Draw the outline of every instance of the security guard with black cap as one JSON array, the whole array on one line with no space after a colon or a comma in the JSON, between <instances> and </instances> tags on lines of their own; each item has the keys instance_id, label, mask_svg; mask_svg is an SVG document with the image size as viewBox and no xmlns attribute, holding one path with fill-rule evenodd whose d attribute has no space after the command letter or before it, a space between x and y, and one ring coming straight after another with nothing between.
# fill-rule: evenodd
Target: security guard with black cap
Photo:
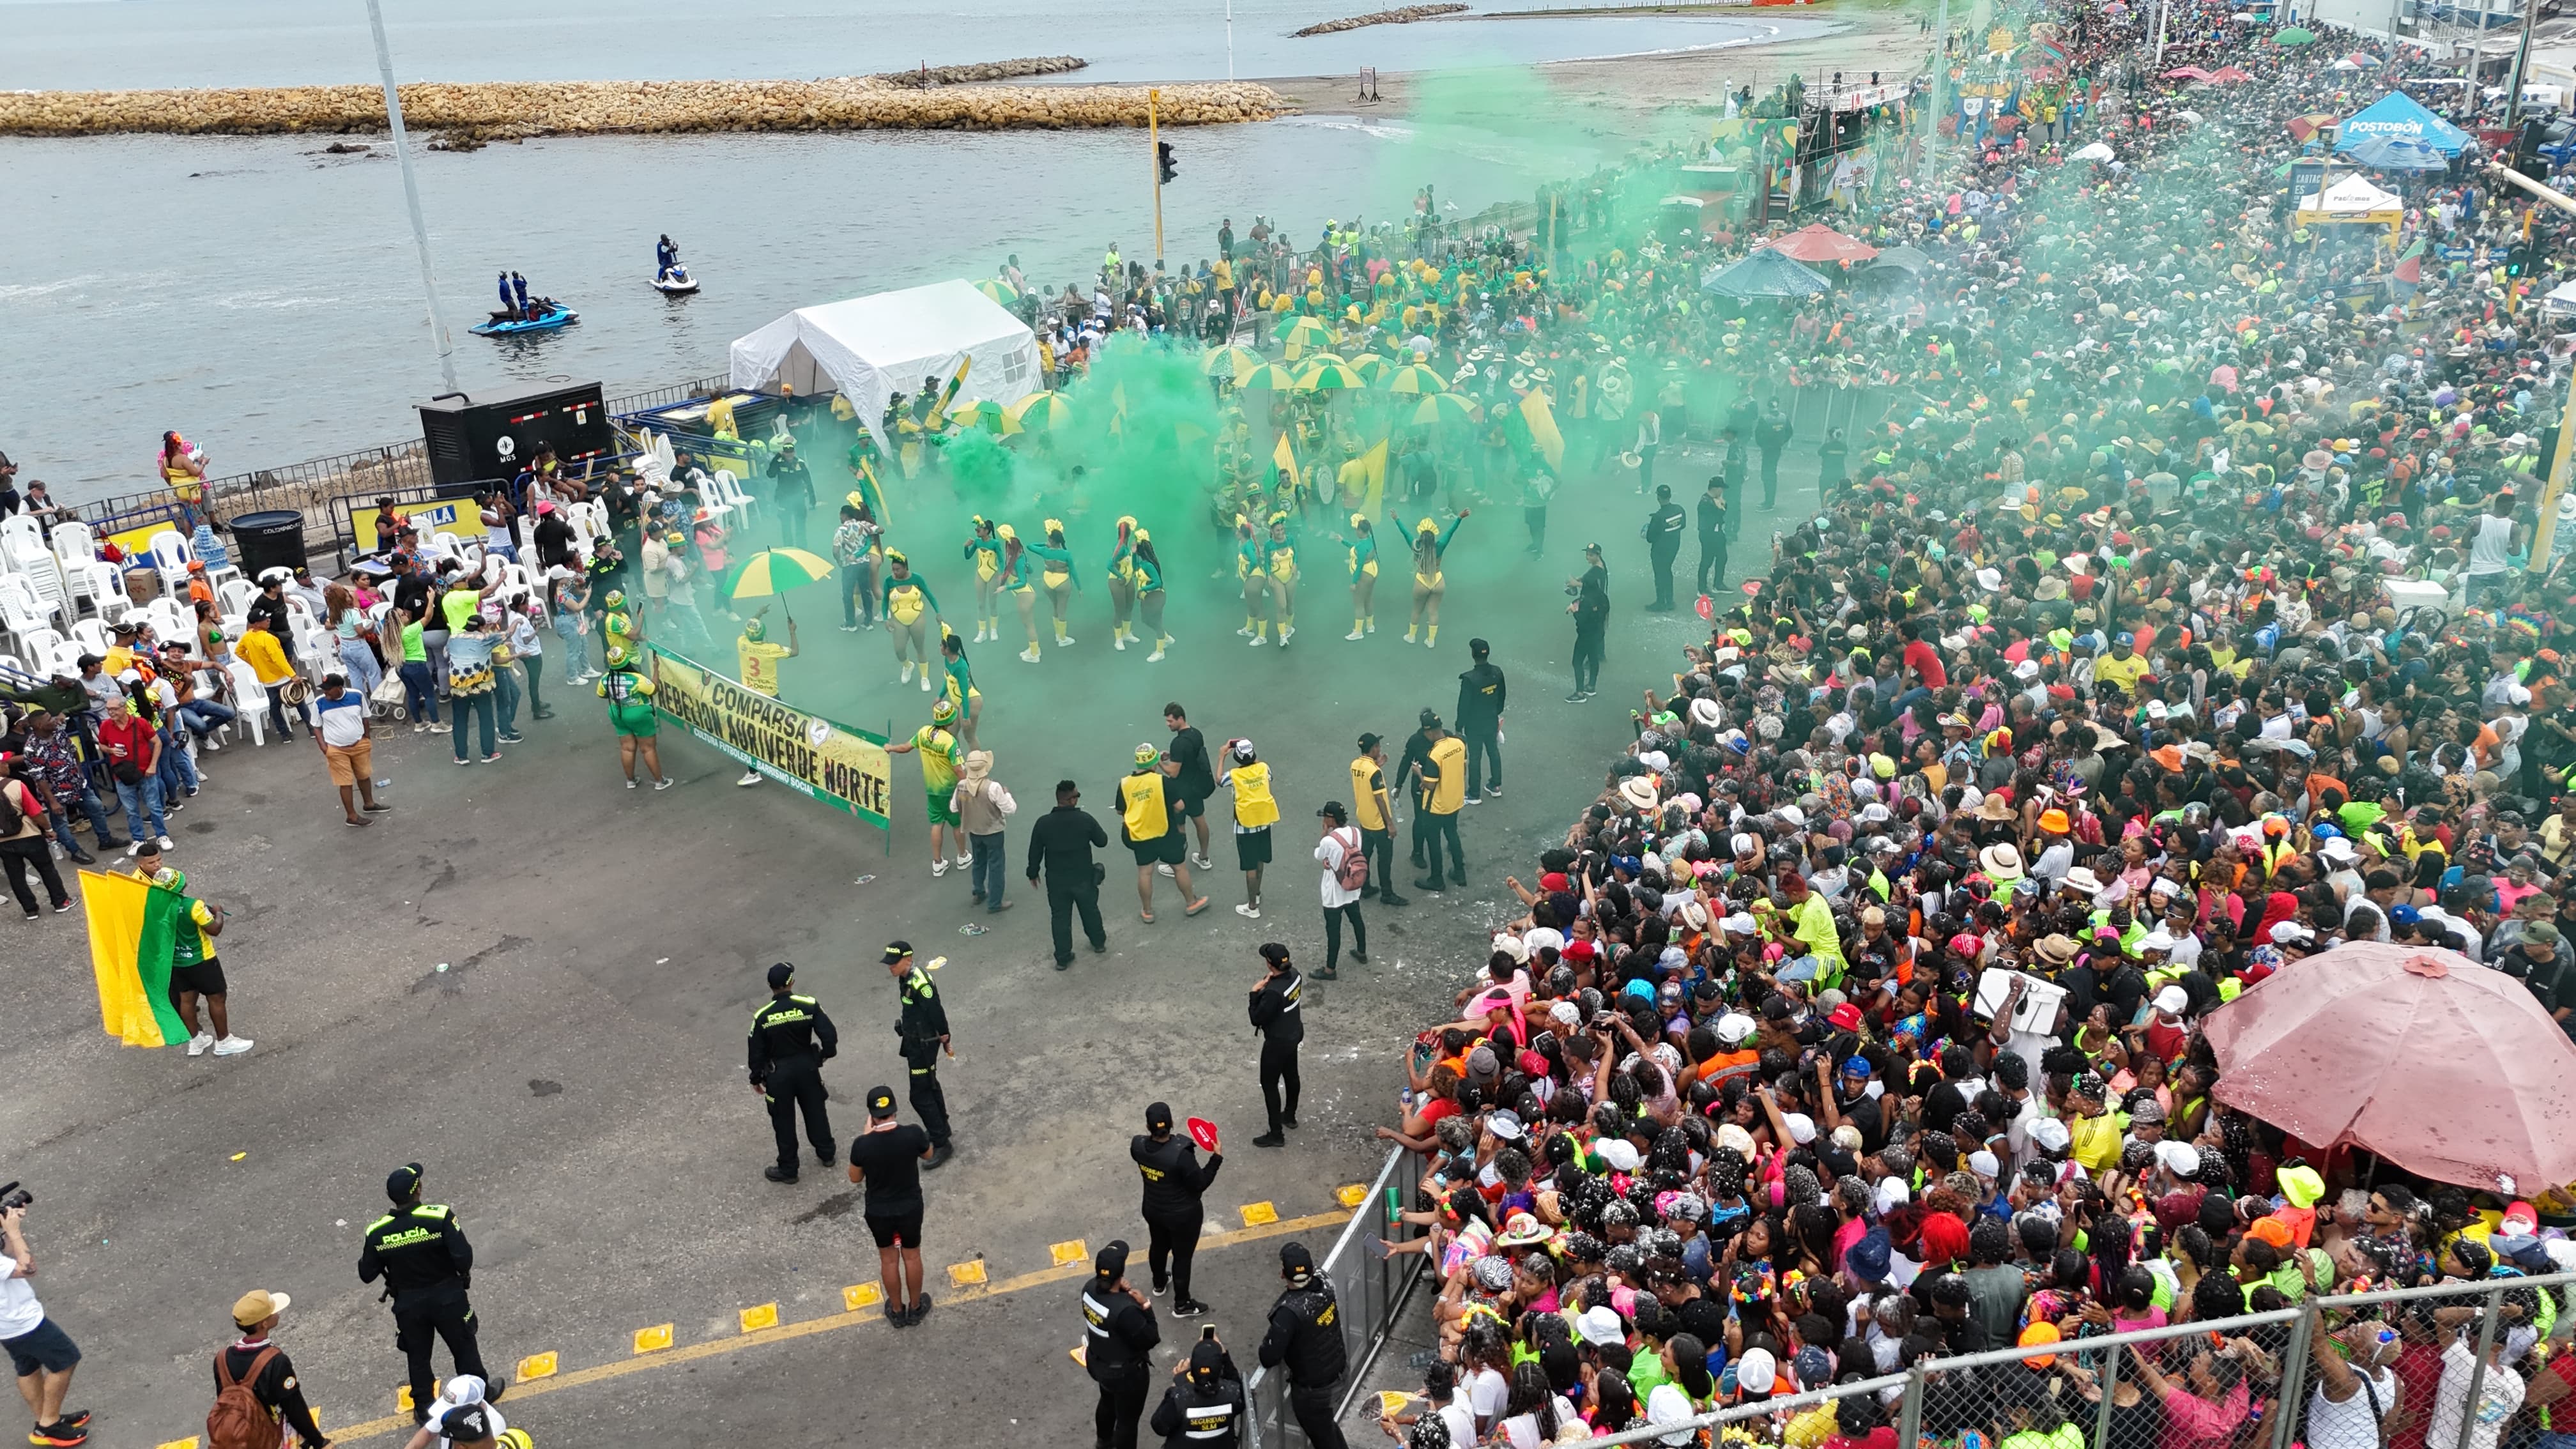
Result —
<instances>
[{"instance_id":1,"label":"security guard with black cap","mask_svg":"<svg viewBox=\"0 0 2576 1449\"><path fill-rule=\"evenodd\" d=\"M766 976L773 998L755 1013L749 1032L747 1062L751 1087L766 1103L778 1145L778 1162L762 1174L772 1182L791 1183L798 1181L799 1154L795 1131L797 1112L801 1106L806 1131L820 1165L828 1170L835 1162L835 1142L828 1119L828 1097L819 1076L819 1065L837 1053L837 1029L813 997L792 991L794 966L783 962L772 964Z\"/></svg>"},{"instance_id":2,"label":"security guard with black cap","mask_svg":"<svg viewBox=\"0 0 2576 1449\"><path fill-rule=\"evenodd\" d=\"M1160 1338L1148 1298L1125 1282L1124 1275L1130 1250L1124 1240L1112 1240L1096 1257L1094 1275L1080 1288L1079 1303L1086 1329L1084 1364L1100 1390L1095 1415L1095 1449L1134 1449L1149 1387L1149 1354Z\"/></svg>"},{"instance_id":3,"label":"security guard with black cap","mask_svg":"<svg viewBox=\"0 0 2576 1449\"><path fill-rule=\"evenodd\" d=\"M1223 1345L1212 1337L1195 1342L1188 1357L1173 1370L1176 1378L1150 1420L1152 1431L1163 1436L1164 1449L1232 1449L1240 1440L1240 1427L1246 1411L1245 1391L1241 1376Z\"/></svg>"},{"instance_id":4,"label":"security guard with black cap","mask_svg":"<svg viewBox=\"0 0 2576 1449\"><path fill-rule=\"evenodd\" d=\"M1315 1272L1311 1253L1303 1243L1291 1242L1281 1248L1282 1276L1288 1285L1271 1309L1267 1331L1259 1349L1259 1362L1267 1368L1285 1364L1290 1378L1289 1401L1299 1425L1315 1449L1348 1449L1334 1417L1334 1387L1346 1371L1347 1357L1337 1305L1330 1284Z\"/></svg>"},{"instance_id":5,"label":"security guard with black cap","mask_svg":"<svg viewBox=\"0 0 2576 1449\"><path fill-rule=\"evenodd\" d=\"M422 1166L412 1162L390 1173L385 1186L394 1210L365 1227L359 1267L361 1282L385 1281L397 1329L396 1343L406 1356L415 1422L425 1422L434 1394L431 1355L433 1336L446 1342L457 1374L485 1379L488 1399L498 1400L507 1383L486 1371L477 1344L478 1325L468 1297L473 1253L450 1207L420 1202Z\"/></svg>"},{"instance_id":6,"label":"security guard with black cap","mask_svg":"<svg viewBox=\"0 0 2576 1449\"><path fill-rule=\"evenodd\" d=\"M1184 1319L1205 1314L1209 1307L1191 1297L1191 1264L1203 1224L1201 1197L1222 1166L1223 1155L1213 1152L1202 1167L1190 1140L1172 1133L1173 1116L1169 1105L1157 1101L1146 1109L1146 1134L1131 1138L1131 1156L1142 1177L1142 1213L1149 1227L1149 1261L1156 1296L1168 1286L1177 1291L1173 1314Z\"/></svg>"},{"instance_id":7,"label":"security guard with black cap","mask_svg":"<svg viewBox=\"0 0 2576 1449\"><path fill-rule=\"evenodd\" d=\"M881 958L898 984L900 1013L896 1025L900 1050L910 1072L909 1101L935 1149L922 1163L924 1170L938 1168L954 1155L945 1098L936 1074L940 1054L954 1055L949 1046L949 1025L935 987L926 971L913 964L913 948L904 940L889 942Z\"/></svg>"}]
</instances>

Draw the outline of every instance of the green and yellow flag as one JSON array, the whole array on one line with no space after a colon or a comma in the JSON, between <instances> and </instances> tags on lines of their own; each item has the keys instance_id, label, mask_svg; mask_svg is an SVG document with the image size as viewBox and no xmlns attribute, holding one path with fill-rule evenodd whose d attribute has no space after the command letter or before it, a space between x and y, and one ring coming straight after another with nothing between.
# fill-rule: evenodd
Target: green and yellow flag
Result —
<instances>
[{"instance_id":1,"label":"green and yellow flag","mask_svg":"<svg viewBox=\"0 0 2576 1449\"><path fill-rule=\"evenodd\" d=\"M1519 409L1529 429L1533 445L1545 459L1551 472L1562 467L1565 444L1553 418L1552 408L1544 390L1533 388L1521 400Z\"/></svg>"},{"instance_id":2,"label":"green and yellow flag","mask_svg":"<svg viewBox=\"0 0 2576 1449\"><path fill-rule=\"evenodd\" d=\"M79 872L104 1029L128 1046L158 1047L184 1041L189 1034L172 1003L170 989L174 954L181 930L196 931L193 900L177 890L155 887L137 875Z\"/></svg>"},{"instance_id":3,"label":"green and yellow flag","mask_svg":"<svg viewBox=\"0 0 2576 1449\"><path fill-rule=\"evenodd\" d=\"M1273 455L1274 465L1286 474L1292 482L1302 484L1304 480L1288 434L1284 431L1279 435Z\"/></svg>"}]
</instances>

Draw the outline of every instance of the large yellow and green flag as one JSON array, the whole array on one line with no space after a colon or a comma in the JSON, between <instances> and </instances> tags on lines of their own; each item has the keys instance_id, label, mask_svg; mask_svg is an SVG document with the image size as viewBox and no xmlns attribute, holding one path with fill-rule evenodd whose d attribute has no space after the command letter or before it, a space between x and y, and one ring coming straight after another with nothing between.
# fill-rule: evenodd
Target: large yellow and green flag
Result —
<instances>
[{"instance_id":1,"label":"large yellow and green flag","mask_svg":"<svg viewBox=\"0 0 2576 1449\"><path fill-rule=\"evenodd\" d=\"M137 875L79 872L104 1029L128 1046L158 1047L184 1041L189 1035L171 1000L170 985L175 950L181 930L196 931L193 900L178 890L153 886Z\"/></svg>"}]
</instances>

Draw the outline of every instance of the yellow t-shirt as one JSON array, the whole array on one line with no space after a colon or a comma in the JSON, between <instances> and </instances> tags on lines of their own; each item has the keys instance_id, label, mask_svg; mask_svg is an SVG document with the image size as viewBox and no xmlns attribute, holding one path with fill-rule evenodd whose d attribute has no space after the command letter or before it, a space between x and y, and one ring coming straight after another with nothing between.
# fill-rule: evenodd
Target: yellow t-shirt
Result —
<instances>
[{"instance_id":1,"label":"yellow t-shirt","mask_svg":"<svg viewBox=\"0 0 2576 1449\"><path fill-rule=\"evenodd\" d=\"M1430 813L1448 815L1459 813L1463 806L1466 763L1466 748L1463 741L1455 735L1446 735L1430 747L1429 758L1438 771L1437 779L1430 784L1424 806Z\"/></svg>"},{"instance_id":2,"label":"yellow t-shirt","mask_svg":"<svg viewBox=\"0 0 2576 1449\"><path fill-rule=\"evenodd\" d=\"M262 629L248 629L234 644L236 656L251 664L262 686L275 686L291 678L294 672L287 659L282 645L270 631Z\"/></svg>"},{"instance_id":3,"label":"yellow t-shirt","mask_svg":"<svg viewBox=\"0 0 2576 1449\"><path fill-rule=\"evenodd\" d=\"M773 698L778 697L779 688L777 661L790 655L789 647L768 641L744 638L738 641L741 684L754 692Z\"/></svg>"},{"instance_id":4,"label":"yellow t-shirt","mask_svg":"<svg viewBox=\"0 0 2576 1449\"><path fill-rule=\"evenodd\" d=\"M2135 681L2151 672L2145 655L2133 653L2127 661L2106 655L2095 660L2094 670L2096 682L2117 684L2125 693L2134 692Z\"/></svg>"},{"instance_id":5,"label":"yellow t-shirt","mask_svg":"<svg viewBox=\"0 0 2576 1449\"><path fill-rule=\"evenodd\" d=\"M1367 756L1359 756L1353 760L1350 767L1353 795L1353 822L1365 831L1386 831L1389 827L1379 808L1378 793L1382 788L1383 776L1381 768L1375 760Z\"/></svg>"}]
</instances>

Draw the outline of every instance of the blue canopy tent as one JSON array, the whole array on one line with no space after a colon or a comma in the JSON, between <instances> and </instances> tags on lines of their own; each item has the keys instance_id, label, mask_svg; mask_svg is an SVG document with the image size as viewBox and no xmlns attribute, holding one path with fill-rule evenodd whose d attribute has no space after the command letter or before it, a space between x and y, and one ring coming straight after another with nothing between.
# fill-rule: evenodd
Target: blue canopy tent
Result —
<instances>
[{"instance_id":1,"label":"blue canopy tent","mask_svg":"<svg viewBox=\"0 0 2576 1449\"><path fill-rule=\"evenodd\" d=\"M2434 171L2446 169L2449 163L2448 157L2434 146L2411 137L2391 134L2373 134L2342 150L2344 155L2363 166L2375 169L2405 171Z\"/></svg>"},{"instance_id":2,"label":"blue canopy tent","mask_svg":"<svg viewBox=\"0 0 2576 1449\"><path fill-rule=\"evenodd\" d=\"M2365 142L2375 138L2402 138L2422 143L2447 158L2458 155L2471 141L2467 132L2436 115L2404 93L2392 92L2340 124L2336 152L2349 155Z\"/></svg>"},{"instance_id":3,"label":"blue canopy tent","mask_svg":"<svg viewBox=\"0 0 2576 1449\"><path fill-rule=\"evenodd\" d=\"M1826 279L1803 264L1767 246L1722 269L1712 270L1701 282L1703 292L1739 299L1770 298L1801 299L1831 290Z\"/></svg>"}]
</instances>

